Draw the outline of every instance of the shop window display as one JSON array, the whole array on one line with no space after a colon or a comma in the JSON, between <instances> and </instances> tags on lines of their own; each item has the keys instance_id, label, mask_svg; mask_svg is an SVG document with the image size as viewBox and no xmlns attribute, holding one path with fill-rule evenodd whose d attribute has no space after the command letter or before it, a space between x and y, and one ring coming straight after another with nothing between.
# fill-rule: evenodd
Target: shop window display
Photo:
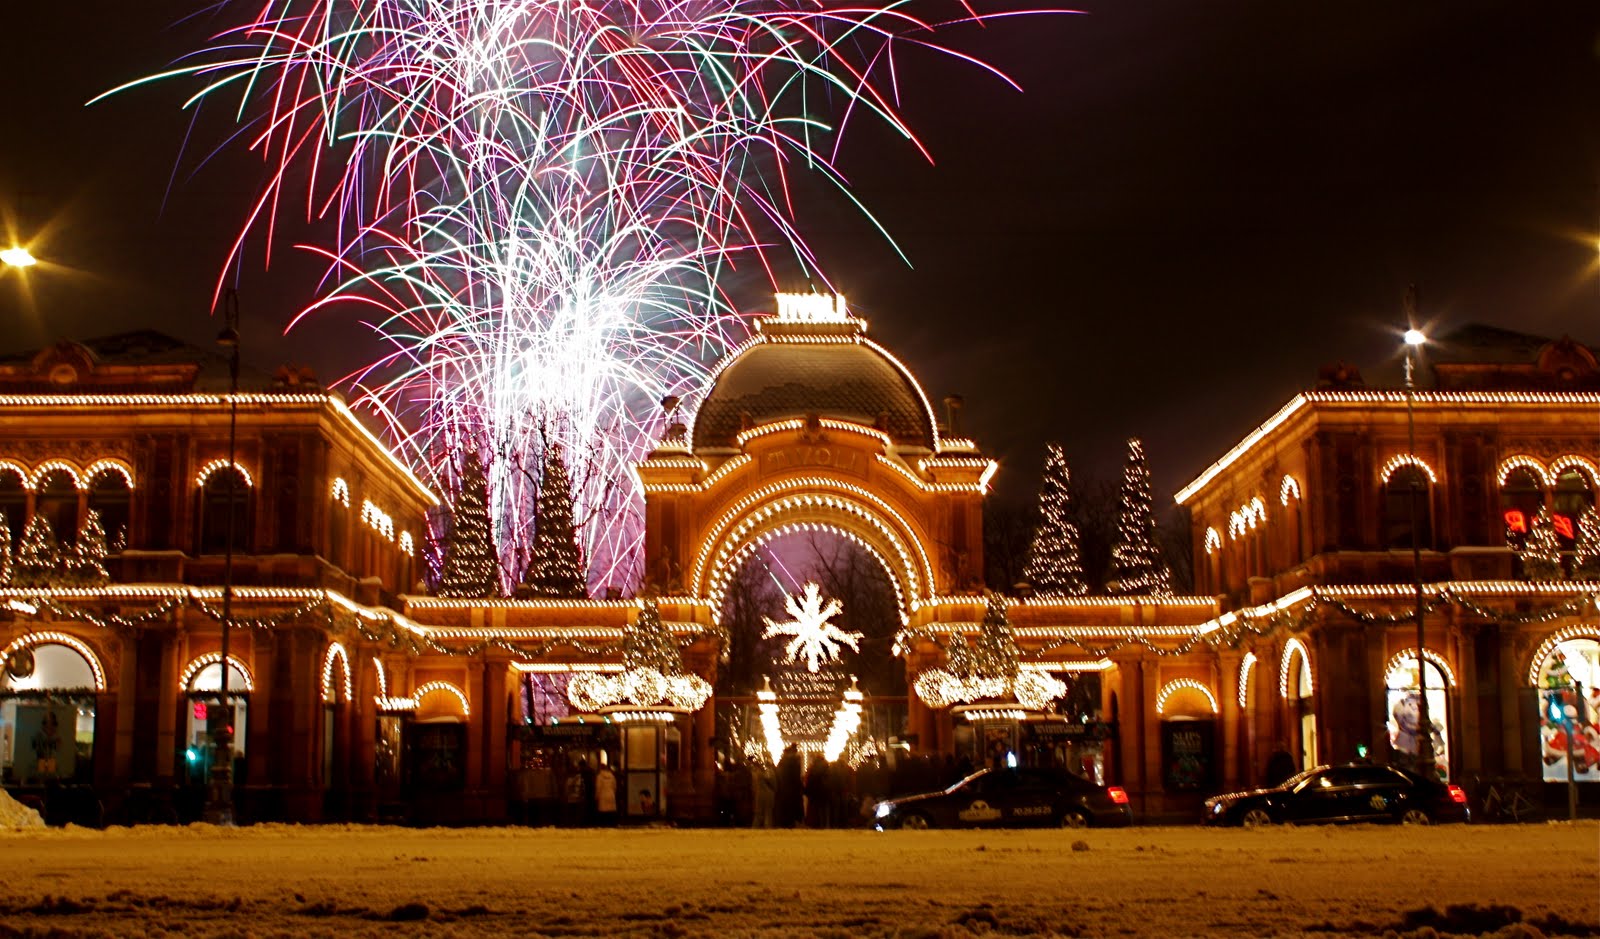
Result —
<instances>
[{"instance_id":1,"label":"shop window display","mask_svg":"<svg viewBox=\"0 0 1600 939\"><path fill-rule=\"evenodd\" d=\"M1577 781L1600 781L1600 685L1600 641L1589 638L1575 638L1558 643L1540 665L1537 682L1540 718L1540 740L1544 780L1564 782L1568 779L1568 764L1570 758L1572 778Z\"/></svg>"},{"instance_id":2,"label":"shop window display","mask_svg":"<svg viewBox=\"0 0 1600 939\"><path fill-rule=\"evenodd\" d=\"M1410 655L1395 662L1386 675L1386 722L1394 763L1409 768L1414 768L1421 729L1420 718L1421 699L1415 655ZM1435 662L1426 662L1428 708L1436 775L1441 779L1449 779L1449 751L1447 678Z\"/></svg>"},{"instance_id":3,"label":"shop window display","mask_svg":"<svg viewBox=\"0 0 1600 939\"><path fill-rule=\"evenodd\" d=\"M43 643L14 652L0 681L0 779L11 785L32 785L60 782L87 782L92 775L95 713L95 683L93 667L75 650L63 645Z\"/></svg>"},{"instance_id":4,"label":"shop window display","mask_svg":"<svg viewBox=\"0 0 1600 939\"><path fill-rule=\"evenodd\" d=\"M185 761L190 784L203 784L208 781L213 763L212 726L217 715L213 713L220 705L221 663L212 663L198 670L191 679L187 691L186 712ZM234 783L240 783L240 769L244 764L245 748L247 740L248 695L243 692L250 687L250 678L236 665L230 665L229 682L229 701L233 707L233 732L231 746L235 767Z\"/></svg>"}]
</instances>

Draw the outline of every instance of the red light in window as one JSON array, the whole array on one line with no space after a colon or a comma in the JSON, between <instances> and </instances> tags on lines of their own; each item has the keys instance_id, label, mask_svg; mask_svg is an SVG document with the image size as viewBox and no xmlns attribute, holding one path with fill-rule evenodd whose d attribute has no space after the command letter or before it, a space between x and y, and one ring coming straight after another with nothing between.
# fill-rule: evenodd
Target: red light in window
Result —
<instances>
[{"instance_id":1,"label":"red light in window","mask_svg":"<svg viewBox=\"0 0 1600 939\"><path fill-rule=\"evenodd\" d=\"M1514 533L1525 533L1528 531L1526 515L1520 510L1513 509L1505 512L1504 517L1508 531Z\"/></svg>"},{"instance_id":2,"label":"red light in window","mask_svg":"<svg viewBox=\"0 0 1600 939\"><path fill-rule=\"evenodd\" d=\"M1574 524L1571 518L1567 516L1559 514L1553 514L1552 517L1554 527L1559 535L1570 540L1575 538Z\"/></svg>"},{"instance_id":3,"label":"red light in window","mask_svg":"<svg viewBox=\"0 0 1600 939\"><path fill-rule=\"evenodd\" d=\"M198 721L205 721L207 717L207 704L202 701L195 701L192 708L194 719Z\"/></svg>"},{"instance_id":4,"label":"red light in window","mask_svg":"<svg viewBox=\"0 0 1600 939\"><path fill-rule=\"evenodd\" d=\"M1114 804L1123 805L1128 804L1129 798L1124 789L1116 786L1107 787L1107 792Z\"/></svg>"},{"instance_id":5,"label":"red light in window","mask_svg":"<svg viewBox=\"0 0 1600 939\"><path fill-rule=\"evenodd\" d=\"M1465 804L1467 800L1467 796L1461 786L1452 784L1447 787L1448 794L1451 801L1458 804Z\"/></svg>"}]
</instances>

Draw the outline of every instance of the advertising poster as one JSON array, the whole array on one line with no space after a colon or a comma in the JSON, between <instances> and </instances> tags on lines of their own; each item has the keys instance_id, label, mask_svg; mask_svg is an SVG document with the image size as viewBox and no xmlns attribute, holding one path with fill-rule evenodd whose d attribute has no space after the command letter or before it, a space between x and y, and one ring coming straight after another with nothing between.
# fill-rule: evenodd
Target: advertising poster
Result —
<instances>
[{"instance_id":1,"label":"advertising poster","mask_svg":"<svg viewBox=\"0 0 1600 939\"><path fill-rule=\"evenodd\" d=\"M16 711L15 750L14 770L17 778L25 783L32 780L70 779L75 773L77 752L75 736L77 710L70 705L18 704Z\"/></svg>"},{"instance_id":2,"label":"advertising poster","mask_svg":"<svg viewBox=\"0 0 1600 939\"><path fill-rule=\"evenodd\" d=\"M1386 698L1387 728L1395 763L1412 769L1419 742L1420 722L1420 695L1413 682L1411 688L1388 688ZM1428 694L1429 718L1437 779L1447 779L1449 764L1448 737L1446 733L1447 700L1445 690L1429 686Z\"/></svg>"},{"instance_id":3,"label":"advertising poster","mask_svg":"<svg viewBox=\"0 0 1600 939\"><path fill-rule=\"evenodd\" d=\"M1212 721L1184 720L1169 720L1161 724L1161 736L1163 771L1163 781L1167 791L1182 792L1209 790L1214 784L1215 750L1215 727Z\"/></svg>"},{"instance_id":4,"label":"advertising poster","mask_svg":"<svg viewBox=\"0 0 1600 939\"><path fill-rule=\"evenodd\" d=\"M1559 643L1542 664L1539 677L1540 740L1543 779L1552 782L1567 782L1569 760L1573 781L1600 782L1600 686L1600 644L1591 639L1578 638Z\"/></svg>"}]
</instances>

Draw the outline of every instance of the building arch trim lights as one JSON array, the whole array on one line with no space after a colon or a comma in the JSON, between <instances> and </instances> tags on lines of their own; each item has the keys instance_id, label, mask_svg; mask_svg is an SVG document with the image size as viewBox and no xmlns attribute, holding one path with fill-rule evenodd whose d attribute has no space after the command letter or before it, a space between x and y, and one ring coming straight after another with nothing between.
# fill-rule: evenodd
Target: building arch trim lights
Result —
<instances>
[{"instance_id":1,"label":"building arch trim lights","mask_svg":"<svg viewBox=\"0 0 1600 939\"><path fill-rule=\"evenodd\" d=\"M340 477L334 479L331 485L330 498L344 508L349 508L351 504L349 485L344 478Z\"/></svg>"},{"instance_id":2,"label":"building arch trim lights","mask_svg":"<svg viewBox=\"0 0 1600 939\"><path fill-rule=\"evenodd\" d=\"M1247 652L1241 661L1238 672L1237 691L1237 699L1239 706L1243 708L1247 707L1249 686L1258 661L1254 652Z\"/></svg>"},{"instance_id":3,"label":"building arch trim lights","mask_svg":"<svg viewBox=\"0 0 1600 939\"><path fill-rule=\"evenodd\" d=\"M1593 461L1578 455L1568 454L1557 458L1551 462L1549 467L1552 486L1563 472L1569 469L1576 469L1584 474L1590 487L1594 488L1600 485L1600 469Z\"/></svg>"},{"instance_id":4,"label":"building arch trim lights","mask_svg":"<svg viewBox=\"0 0 1600 939\"><path fill-rule=\"evenodd\" d=\"M72 479L74 488L78 490L85 489L85 476L72 464L62 459L50 459L39 465L34 471L29 487L36 490L41 487L46 476L57 470L66 472Z\"/></svg>"},{"instance_id":5,"label":"building arch trim lights","mask_svg":"<svg viewBox=\"0 0 1600 939\"><path fill-rule=\"evenodd\" d=\"M870 541L845 528L827 523L805 522L791 522L764 531L742 544L718 568L712 582L709 605L715 621L720 622L723 598L734 575L752 554L768 543L790 534L805 532L823 532L847 539L863 549L882 566L895 593L896 605L903 625L910 620L903 573L897 570L879 548Z\"/></svg>"},{"instance_id":6,"label":"building arch trim lights","mask_svg":"<svg viewBox=\"0 0 1600 939\"><path fill-rule=\"evenodd\" d=\"M1425 648L1423 654L1427 662L1436 667L1443 676L1449 687L1453 688L1457 687L1457 680L1455 674L1444 657L1432 649ZM1384 675L1388 675L1407 664L1416 662L1416 648L1406 648L1397 652L1389 658L1384 667Z\"/></svg>"},{"instance_id":7,"label":"building arch trim lights","mask_svg":"<svg viewBox=\"0 0 1600 939\"><path fill-rule=\"evenodd\" d=\"M1220 713L1216 695L1204 684L1194 679L1188 678L1179 678L1168 682L1161 688L1157 696L1156 709L1158 715L1164 714L1166 705L1174 695L1186 691L1197 692L1204 697L1213 715Z\"/></svg>"},{"instance_id":8,"label":"building arch trim lights","mask_svg":"<svg viewBox=\"0 0 1600 939\"><path fill-rule=\"evenodd\" d=\"M1380 473L1380 480L1387 485L1396 470L1403 466L1413 466L1421 470L1427 477L1431 484L1437 484L1438 480L1437 475L1431 466L1426 462L1413 454L1396 454L1385 463Z\"/></svg>"},{"instance_id":9,"label":"building arch trim lights","mask_svg":"<svg viewBox=\"0 0 1600 939\"><path fill-rule=\"evenodd\" d=\"M1547 489L1553 487L1554 480L1552 475L1541 462L1534 458L1524 454L1510 456L1502 461L1497 470L1497 484L1502 487L1506 485L1512 473L1519 469L1525 469L1532 473L1541 485Z\"/></svg>"},{"instance_id":10,"label":"building arch trim lights","mask_svg":"<svg viewBox=\"0 0 1600 939\"><path fill-rule=\"evenodd\" d=\"M456 698L461 707L462 717L470 717L470 707L467 697L461 688L449 682L443 681L431 681L417 688L411 698L414 707L419 707L423 699L429 695L437 693L446 693Z\"/></svg>"},{"instance_id":11,"label":"building arch trim lights","mask_svg":"<svg viewBox=\"0 0 1600 939\"><path fill-rule=\"evenodd\" d=\"M19 480L21 488L28 491L34 490L31 474L23 464L10 459L0 459L0 474L7 472L15 473Z\"/></svg>"},{"instance_id":12,"label":"building arch trim lights","mask_svg":"<svg viewBox=\"0 0 1600 939\"><path fill-rule=\"evenodd\" d=\"M321 685L321 695L324 703L333 704L337 702L336 688L333 682L333 673L336 660L341 665L343 700L348 703L353 699L353 686L350 661L347 651L340 642L331 642L326 650L322 664Z\"/></svg>"},{"instance_id":13,"label":"building arch trim lights","mask_svg":"<svg viewBox=\"0 0 1600 939\"><path fill-rule=\"evenodd\" d=\"M746 495L723 513L705 536L690 579L702 595L710 595L714 579L724 570L729 557L768 524L781 524L780 513L799 511L811 516L805 521L814 521L818 515L855 520L881 535L902 563L908 596L913 600L932 597L935 585L932 565L912 527L898 511L864 488L849 483L822 477L796 477L765 486Z\"/></svg>"},{"instance_id":14,"label":"building arch trim lights","mask_svg":"<svg viewBox=\"0 0 1600 939\"><path fill-rule=\"evenodd\" d=\"M1289 687L1290 669L1296 652L1300 655L1300 674L1302 697L1314 694L1314 689L1310 653L1305 644L1299 638L1290 638L1285 644L1280 658L1279 681L1280 698L1289 699Z\"/></svg>"},{"instance_id":15,"label":"building arch trim lights","mask_svg":"<svg viewBox=\"0 0 1600 939\"><path fill-rule=\"evenodd\" d=\"M135 489L134 477L131 467L125 462L119 459L109 458L103 458L89 465L82 474L82 478L86 487L93 483L96 477L105 472L114 472L121 475L128 489Z\"/></svg>"},{"instance_id":16,"label":"building arch trim lights","mask_svg":"<svg viewBox=\"0 0 1600 939\"><path fill-rule=\"evenodd\" d=\"M210 461L202 466L198 472L195 479L196 486L204 488L212 474L230 464L228 460L219 458ZM247 488L254 488L254 479L248 470L236 461L231 464L240 476Z\"/></svg>"},{"instance_id":17,"label":"building arch trim lights","mask_svg":"<svg viewBox=\"0 0 1600 939\"><path fill-rule=\"evenodd\" d=\"M1282 479L1280 486L1279 499L1282 506L1287 507L1291 500L1300 500L1302 496L1301 486L1294 476L1285 474Z\"/></svg>"},{"instance_id":18,"label":"building arch trim lights","mask_svg":"<svg viewBox=\"0 0 1600 939\"><path fill-rule=\"evenodd\" d=\"M213 652L201 655L191 661L185 668L179 680L180 691L187 693L191 690L191 683L202 670L210 666L221 664L223 659L221 652ZM244 687L240 689L230 688L230 695L240 692L252 692L256 689L253 675L244 662L231 654L228 658L228 663L244 679Z\"/></svg>"},{"instance_id":19,"label":"building arch trim lights","mask_svg":"<svg viewBox=\"0 0 1600 939\"><path fill-rule=\"evenodd\" d=\"M98 656L86 643L74 636L56 631L39 631L25 634L13 641L0 652L0 669L3 669L10 657L19 651L41 645L60 645L71 649L84 659L93 673L94 689L97 693L107 691L105 670Z\"/></svg>"},{"instance_id":20,"label":"building arch trim lights","mask_svg":"<svg viewBox=\"0 0 1600 939\"><path fill-rule=\"evenodd\" d=\"M1222 547L1222 541L1219 531L1213 526L1206 528L1204 539L1204 551L1208 556Z\"/></svg>"},{"instance_id":21,"label":"building arch trim lights","mask_svg":"<svg viewBox=\"0 0 1600 939\"><path fill-rule=\"evenodd\" d=\"M1577 624L1557 631L1546 638L1533 653L1527 672L1527 681L1529 686L1538 687L1541 667L1561 643L1576 639L1589 639L1600 642L1600 625L1592 624Z\"/></svg>"}]
</instances>

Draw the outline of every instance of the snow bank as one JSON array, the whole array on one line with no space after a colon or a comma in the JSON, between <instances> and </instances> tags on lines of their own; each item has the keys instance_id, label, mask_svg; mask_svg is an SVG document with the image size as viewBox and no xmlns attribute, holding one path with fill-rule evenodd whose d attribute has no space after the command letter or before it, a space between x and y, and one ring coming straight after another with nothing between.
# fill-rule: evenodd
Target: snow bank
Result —
<instances>
[{"instance_id":1,"label":"snow bank","mask_svg":"<svg viewBox=\"0 0 1600 939\"><path fill-rule=\"evenodd\" d=\"M44 821L37 811L18 802L2 789L0 789L0 829L14 830L44 827Z\"/></svg>"}]
</instances>

